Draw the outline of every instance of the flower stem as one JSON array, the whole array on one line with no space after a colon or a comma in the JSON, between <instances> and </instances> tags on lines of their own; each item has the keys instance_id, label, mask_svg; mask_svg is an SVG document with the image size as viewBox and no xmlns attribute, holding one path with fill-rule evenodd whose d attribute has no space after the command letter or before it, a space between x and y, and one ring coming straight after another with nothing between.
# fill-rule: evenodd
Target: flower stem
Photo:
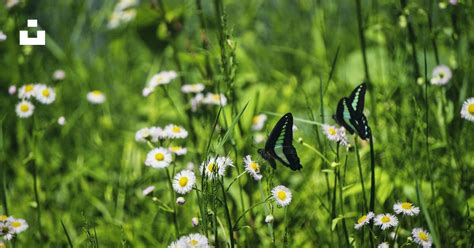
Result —
<instances>
[{"instance_id":1,"label":"flower stem","mask_svg":"<svg viewBox=\"0 0 474 248\"><path fill-rule=\"evenodd\" d=\"M223 177L221 181L220 179L221 188L222 190L223 200L225 211L227 222L229 230L229 234L230 244L231 248L234 248L235 246L235 241L233 237L233 228L229 210L227 202L226 193L225 189L224 188Z\"/></svg>"},{"instance_id":2,"label":"flower stem","mask_svg":"<svg viewBox=\"0 0 474 248\"><path fill-rule=\"evenodd\" d=\"M227 187L225 191L226 192L228 192L230 188L233 184L234 183L242 176L246 173L245 171L243 172L233 179L229 185Z\"/></svg>"},{"instance_id":3,"label":"flower stem","mask_svg":"<svg viewBox=\"0 0 474 248\"><path fill-rule=\"evenodd\" d=\"M173 206L173 220L175 231L175 238L177 239L179 236L179 228L177 220L177 211L176 204L173 202L176 197L175 198L175 193L172 186L172 180L168 168L166 168L166 172L168 180L170 192L171 194L171 203Z\"/></svg>"}]
</instances>

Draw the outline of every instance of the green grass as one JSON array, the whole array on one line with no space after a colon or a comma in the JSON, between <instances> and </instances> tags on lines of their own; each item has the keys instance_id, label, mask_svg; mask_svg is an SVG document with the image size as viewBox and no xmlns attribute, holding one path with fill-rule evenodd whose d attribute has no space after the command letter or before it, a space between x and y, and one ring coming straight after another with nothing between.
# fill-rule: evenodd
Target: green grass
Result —
<instances>
[{"instance_id":1,"label":"green grass","mask_svg":"<svg viewBox=\"0 0 474 248\"><path fill-rule=\"evenodd\" d=\"M197 1L142 0L132 21L111 30L106 27L116 1L43 1L24 1L9 10L0 4L0 28L8 37L0 46L0 213L25 219L30 227L15 238L13 247L165 247L182 235L201 232L215 247L348 247L369 247L385 240L403 247L417 247L406 243L412 228L421 227L429 231L436 247L471 247L473 240L474 170L473 141L474 123L461 118L459 112L464 101L473 96L474 6L470 0L440 8L438 1L328 1L308 0L290 1L232 0ZM370 76L365 112L373 132L375 191L371 193L371 164L370 143L349 137L354 149L347 150L326 139L319 124L334 124L333 118L338 100ZM280 116L292 111L297 127L293 141L303 165L302 172L294 172L279 164L274 172L256 151L264 145L254 143L255 132L251 130L252 116L265 112L269 118L261 133L267 135ZM168 169L154 169L144 165L150 147L134 140L135 132L142 127L164 126L170 123L183 125L189 133L188 138L178 143L187 147L188 154L177 158ZM417 217L400 217L397 241L388 240L389 233L373 225L373 233L353 229L358 218L370 208L373 198L375 214L393 212L393 204L399 201L411 201L422 210ZM14 114L18 98L7 93L10 85L21 86L32 81L56 87L56 101L50 105L35 104L33 117L21 119ZM204 106L192 113L189 101L192 96L181 93L181 84L204 82L207 92L222 93L229 99L226 107ZM187 202L182 206L175 204L177 194L170 191L169 180L189 163L193 161L197 180L196 189L184 196ZM26 28L26 19L36 17L48 35L46 47L23 47L18 45L18 30ZM225 176L211 180L200 175L199 165L213 155L229 156L235 164ZM142 90L152 75L165 70L176 70L180 76L145 99ZM294 194L289 207L279 209L269 197L271 188L280 184L287 186ZM445 87L429 84L432 69L440 63L451 67L454 76ZM237 178L244 170L243 157L249 154L263 166L263 180L257 183L247 173ZM96 88L108 97L103 105L91 105L85 95ZM51 76L58 68L67 72L64 80L54 81ZM142 190L150 185L157 186L152 197L143 197ZM55 120L64 115L68 123L61 127ZM192 227L191 217L199 217L200 226ZM264 220L271 213L276 220L268 225Z\"/></svg>"}]
</instances>

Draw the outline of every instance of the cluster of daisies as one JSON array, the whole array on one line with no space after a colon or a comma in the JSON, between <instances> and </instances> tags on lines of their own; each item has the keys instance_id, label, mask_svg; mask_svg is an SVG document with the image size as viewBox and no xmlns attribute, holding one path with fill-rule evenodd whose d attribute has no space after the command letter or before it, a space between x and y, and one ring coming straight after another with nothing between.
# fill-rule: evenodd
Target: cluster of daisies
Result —
<instances>
[{"instance_id":1,"label":"cluster of daisies","mask_svg":"<svg viewBox=\"0 0 474 248\"><path fill-rule=\"evenodd\" d=\"M137 14L135 7L138 5L139 1L137 0L120 0L115 6L114 10L111 15L108 22L107 27L110 29L114 29L120 26L130 22L136 17L136 12Z\"/></svg>"},{"instance_id":2,"label":"cluster of daisies","mask_svg":"<svg viewBox=\"0 0 474 248\"><path fill-rule=\"evenodd\" d=\"M399 221L396 215L388 213L380 214L376 215L372 212L369 212L358 219L354 227L355 229L359 230L363 228L368 225L371 221L382 230L384 231L399 225ZM420 213L420 209L410 202L397 202L393 207L394 212L398 215L409 216L416 216ZM424 248L432 247L432 239L429 233L425 230L417 227L413 229L411 233L414 241L416 243ZM388 242L385 241L378 245L379 248L388 247ZM390 236L394 239L396 239L399 233L392 233Z\"/></svg>"},{"instance_id":3,"label":"cluster of daisies","mask_svg":"<svg viewBox=\"0 0 474 248\"><path fill-rule=\"evenodd\" d=\"M195 247L200 248L206 248L211 247L208 242L208 239L203 235L198 233L194 233L184 236L180 237L179 239L171 243L168 247L169 248L191 248Z\"/></svg>"},{"instance_id":4,"label":"cluster of daisies","mask_svg":"<svg viewBox=\"0 0 474 248\"><path fill-rule=\"evenodd\" d=\"M225 106L227 103L227 99L224 94L217 94L209 92L204 94L205 86L201 83L196 83L194 84L186 84L181 87L181 92L185 94L194 94L190 100L190 104L192 112L196 112L201 105L216 105ZM166 85L170 83L179 76L176 71L162 71L152 76L143 89L142 94L145 97L149 96L155 91L158 86L162 85Z\"/></svg>"},{"instance_id":5,"label":"cluster of daisies","mask_svg":"<svg viewBox=\"0 0 474 248\"><path fill-rule=\"evenodd\" d=\"M28 226L27 222L23 219L18 218L14 218L13 216L0 215L0 240L7 241L12 239L18 234L24 231L28 228Z\"/></svg>"},{"instance_id":6,"label":"cluster of daisies","mask_svg":"<svg viewBox=\"0 0 474 248\"><path fill-rule=\"evenodd\" d=\"M56 96L54 88L48 86L43 84L25 84L19 88L18 93L18 97L20 101L16 106L15 110L18 117L23 118L27 118L32 116L35 110L35 106L32 101L34 99L38 101L39 103L43 104L48 105L54 102L56 98ZM16 86L10 86L9 93L12 95L16 93Z\"/></svg>"},{"instance_id":7,"label":"cluster of daisies","mask_svg":"<svg viewBox=\"0 0 474 248\"><path fill-rule=\"evenodd\" d=\"M442 64L435 67L432 72L432 77L430 81L431 85L442 86L448 84L451 79L453 75L451 69L447 66ZM472 122L474 122L474 97L471 97L466 100L462 106L460 111L461 117Z\"/></svg>"},{"instance_id":8,"label":"cluster of daisies","mask_svg":"<svg viewBox=\"0 0 474 248\"><path fill-rule=\"evenodd\" d=\"M343 127L337 127L333 125L323 124L322 126L323 132L327 138L331 141L335 141L341 145L348 147L350 145L347 138L345 128Z\"/></svg>"}]
</instances>

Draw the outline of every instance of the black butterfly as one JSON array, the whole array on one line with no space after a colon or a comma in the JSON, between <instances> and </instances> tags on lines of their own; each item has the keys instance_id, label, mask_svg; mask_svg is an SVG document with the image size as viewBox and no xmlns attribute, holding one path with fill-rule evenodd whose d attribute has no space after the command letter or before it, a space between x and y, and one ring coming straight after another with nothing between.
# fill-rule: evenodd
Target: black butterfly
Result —
<instances>
[{"instance_id":1,"label":"black butterfly","mask_svg":"<svg viewBox=\"0 0 474 248\"><path fill-rule=\"evenodd\" d=\"M279 161L286 166L295 171L301 169L302 165L300 164L300 160L297 154L296 150L292 144L293 134L293 117L291 113L287 113L280 119L271 132L265 145L265 149L259 149L258 151L263 158L268 161L273 168L276 169L275 159Z\"/></svg>"},{"instance_id":2,"label":"black butterfly","mask_svg":"<svg viewBox=\"0 0 474 248\"><path fill-rule=\"evenodd\" d=\"M353 91L349 97L343 97L339 102L337 108L336 113L333 117L339 125L341 125L351 134L357 133L358 136L365 140L371 138L371 130L368 124L367 119L363 113L364 106L364 102L366 90L366 83L363 83L356 87Z\"/></svg>"}]
</instances>

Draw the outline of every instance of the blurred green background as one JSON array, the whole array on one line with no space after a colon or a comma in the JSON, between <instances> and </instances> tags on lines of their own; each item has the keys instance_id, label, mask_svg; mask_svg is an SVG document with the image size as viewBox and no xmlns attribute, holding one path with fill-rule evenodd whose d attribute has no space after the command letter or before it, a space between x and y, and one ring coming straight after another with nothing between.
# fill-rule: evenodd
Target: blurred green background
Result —
<instances>
[{"instance_id":1,"label":"blurred green background","mask_svg":"<svg viewBox=\"0 0 474 248\"><path fill-rule=\"evenodd\" d=\"M400 239L406 239L412 227L423 226L437 237L442 247L472 247L474 232L472 213L474 204L474 141L474 124L461 118L459 113L463 102L473 96L474 8L471 0L460 1L457 5L435 0L413 1L399 0L361 1L359 14L356 1L280 0L226 0L222 1L144 0L126 9L134 17L129 20L114 19L118 1L24 0L10 8L0 3L0 28L8 37L0 44L0 158L3 213L26 219L31 227L15 239L15 247L67 247L67 239L61 223L61 219L76 247L165 247L175 239L171 230L171 215L160 210L152 199L141 195L147 185L156 185L155 196L170 203L165 173L143 165L148 148L134 141L134 132L143 127L173 123L182 125L191 133L186 144L189 154L177 160L177 169L185 168L188 162L202 163L218 107L207 107L195 112L190 111L189 96L180 93L181 84L202 82L208 92L224 92L230 101L218 121L217 137L224 135L230 122L248 101L250 102L230 140L223 148L241 168L244 155L251 154L257 159L257 148L250 127L253 115L261 112L292 113L297 117L331 124L338 101L367 77L362 56L366 53L369 84L365 111L374 134L377 180L376 212L390 212L395 202L408 200L420 206L420 198L415 189L418 181L426 207L418 217L401 221ZM322 171L331 167L310 150L296 142L299 137L333 160L335 145L326 140L319 127L296 122L295 143L303 165L303 173L295 173L282 167L277 168L273 181L286 185L293 191L293 199L284 222L284 210L274 209L277 247L281 247L285 231L291 247L326 247L345 246L340 222L332 231L333 217L325 207L331 204L332 174ZM7 93L10 85L19 86L37 81L55 87L57 98L53 105L38 105L32 118L20 119L14 113L18 98ZM356 158L352 149L348 153L343 199L344 213L338 208L337 213L345 216L351 239L360 235L351 227L363 210ZM234 233L239 247L269 247L271 242L261 208L256 208L244 219L248 227ZM36 18L47 34L47 46L19 46L18 31L26 28L27 18ZM180 78L146 98L142 96L142 90L151 75L164 70L176 70ZM178 207L179 221L183 234L201 231L191 226L191 218L200 214L194 194L188 194L186 205ZM248 175L240 179L246 208L262 199L257 185ZM437 64L446 64L453 72L453 77L446 86L425 85ZM359 144L367 190L369 186L369 146L363 142ZM236 217L243 211L239 197L239 185L230 190L231 212ZM108 99L101 106L87 103L86 93L93 90L102 90ZM51 79L53 72L59 69L65 70L66 78L59 81ZM270 116L264 131L267 135L278 117ZM39 205L35 201L34 174L37 178ZM56 125L56 119L64 115L67 121L65 126ZM359 31L365 37L365 46L361 46ZM233 168L227 180L239 174ZM427 217L434 223L428 229ZM38 219L38 206L41 214L41 224ZM226 246L223 237L219 246Z\"/></svg>"}]
</instances>

